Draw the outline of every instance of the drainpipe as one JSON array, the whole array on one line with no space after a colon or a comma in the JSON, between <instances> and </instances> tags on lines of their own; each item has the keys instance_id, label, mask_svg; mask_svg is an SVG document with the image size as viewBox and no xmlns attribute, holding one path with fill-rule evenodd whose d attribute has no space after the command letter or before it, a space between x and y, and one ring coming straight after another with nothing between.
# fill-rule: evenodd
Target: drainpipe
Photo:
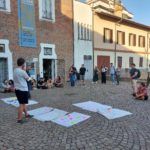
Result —
<instances>
[{"instance_id":1,"label":"drainpipe","mask_svg":"<svg viewBox=\"0 0 150 150\"><path fill-rule=\"evenodd\" d=\"M149 67L148 68L149 64L148 65L149 61L149 45L150 47L149 42L150 42L149 39L150 41L149 36L150 32L147 32L147 71Z\"/></svg>"},{"instance_id":2,"label":"drainpipe","mask_svg":"<svg viewBox=\"0 0 150 150\"><path fill-rule=\"evenodd\" d=\"M93 76L94 74L94 58L95 60L94 55L94 6L93 8L94 3L93 1L92 6L92 33L91 31L92 35L92 42L93 56Z\"/></svg>"}]
</instances>

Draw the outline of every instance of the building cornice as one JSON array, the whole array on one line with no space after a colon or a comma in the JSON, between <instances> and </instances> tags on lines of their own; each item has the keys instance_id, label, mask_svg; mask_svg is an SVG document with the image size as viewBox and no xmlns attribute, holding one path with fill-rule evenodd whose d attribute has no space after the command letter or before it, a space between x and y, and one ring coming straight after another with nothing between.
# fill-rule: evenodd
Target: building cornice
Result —
<instances>
[{"instance_id":1,"label":"building cornice","mask_svg":"<svg viewBox=\"0 0 150 150\"><path fill-rule=\"evenodd\" d=\"M141 51L125 50L121 50L117 49L117 50L112 49L100 48L94 48L94 51L101 51L110 52L114 52L127 53L141 54L147 54L146 50L145 52ZM149 55L150 53L150 52L148 53Z\"/></svg>"},{"instance_id":2,"label":"building cornice","mask_svg":"<svg viewBox=\"0 0 150 150\"><path fill-rule=\"evenodd\" d=\"M143 30L147 30L149 33L150 29L150 26L145 25L134 21L132 20L125 19L117 16L102 12L96 12L98 16L102 17L100 18L104 17L102 18L108 20L112 20L112 21L117 23L118 22L120 23L118 24L123 24L128 26L132 26L138 28L142 28Z\"/></svg>"}]
</instances>

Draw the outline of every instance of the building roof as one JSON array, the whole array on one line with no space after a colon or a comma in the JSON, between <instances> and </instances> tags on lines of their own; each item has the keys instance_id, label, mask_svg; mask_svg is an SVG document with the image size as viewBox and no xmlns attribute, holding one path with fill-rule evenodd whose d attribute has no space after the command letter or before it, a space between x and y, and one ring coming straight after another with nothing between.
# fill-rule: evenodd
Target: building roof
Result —
<instances>
[{"instance_id":1,"label":"building roof","mask_svg":"<svg viewBox=\"0 0 150 150\"><path fill-rule=\"evenodd\" d=\"M126 18L131 19L133 18L133 14L127 10L123 4L122 4L121 0L88 0L87 3L87 4L91 5L92 8L100 11L104 11L104 12L112 14L117 16L121 16L121 15L125 17Z\"/></svg>"}]
</instances>

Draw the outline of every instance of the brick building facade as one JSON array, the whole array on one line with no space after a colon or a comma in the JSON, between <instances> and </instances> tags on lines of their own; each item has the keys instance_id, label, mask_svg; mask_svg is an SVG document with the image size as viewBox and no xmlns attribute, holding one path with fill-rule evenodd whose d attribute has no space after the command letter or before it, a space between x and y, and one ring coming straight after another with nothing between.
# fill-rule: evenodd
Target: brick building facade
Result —
<instances>
[{"instance_id":1,"label":"brick building facade","mask_svg":"<svg viewBox=\"0 0 150 150\"><path fill-rule=\"evenodd\" d=\"M36 74L38 74L42 77L44 76L48 77L53 78L57 75L60 75L65 78L70 66L73 62L73 4L72 0L47 0L54 3L51 3L53 11L51 15L52 15L50 19L44 16L40 15L40 10L42 14L43 8L41 5L44 2L40 0L29 0L34 3L35 21L36 43L36 47L24 46L20 46L19 41L19 23L18 13L19 5L18 1L14 0L1 0L0 5L0 68L1 72L0 75L0 83L2 80L7 78L10 79L13 77L13 69L16 65L16 61L18 57L24 57L28 63L32 64L33 74L36 78ZM47 7L44 3L45 9L47 9ZM27 2L27 0L23 0L21 1ZM2 1L6 3L3 5Z\"/></svg>"}]
</instances>

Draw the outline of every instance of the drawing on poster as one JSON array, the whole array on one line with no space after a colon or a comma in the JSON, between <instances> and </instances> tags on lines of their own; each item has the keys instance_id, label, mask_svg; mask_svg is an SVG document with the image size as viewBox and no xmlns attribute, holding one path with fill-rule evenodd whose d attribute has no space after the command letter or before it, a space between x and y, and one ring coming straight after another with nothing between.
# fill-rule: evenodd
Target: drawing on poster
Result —
<instances>
[{"instance_id":1,"label":"drawing on poster","mask_svg":"<svg viewBox=\"0 0 150 150\"><path fill-rule=\"evenodd\" d=\"M121 110L122 109L110 108L112 109L107 109L103 110L105 109L101 110L103 109L99 110L98 114L99 113L104 116L108 119L114 119L122 117L133 114L127 111Z\"/></svg>"},{"instance_id":2,"label":"drawing on poster","mask_svg":"<svg viewBox=\"0 0 150 150\"><path fill-rule=\"evenodd\" d=\"M90 116L75 112L69 114L54 120L52 121L58 124L66 127L70 127L83 121L89 118L90 118Z\"/></svg>"}]
</instances>

